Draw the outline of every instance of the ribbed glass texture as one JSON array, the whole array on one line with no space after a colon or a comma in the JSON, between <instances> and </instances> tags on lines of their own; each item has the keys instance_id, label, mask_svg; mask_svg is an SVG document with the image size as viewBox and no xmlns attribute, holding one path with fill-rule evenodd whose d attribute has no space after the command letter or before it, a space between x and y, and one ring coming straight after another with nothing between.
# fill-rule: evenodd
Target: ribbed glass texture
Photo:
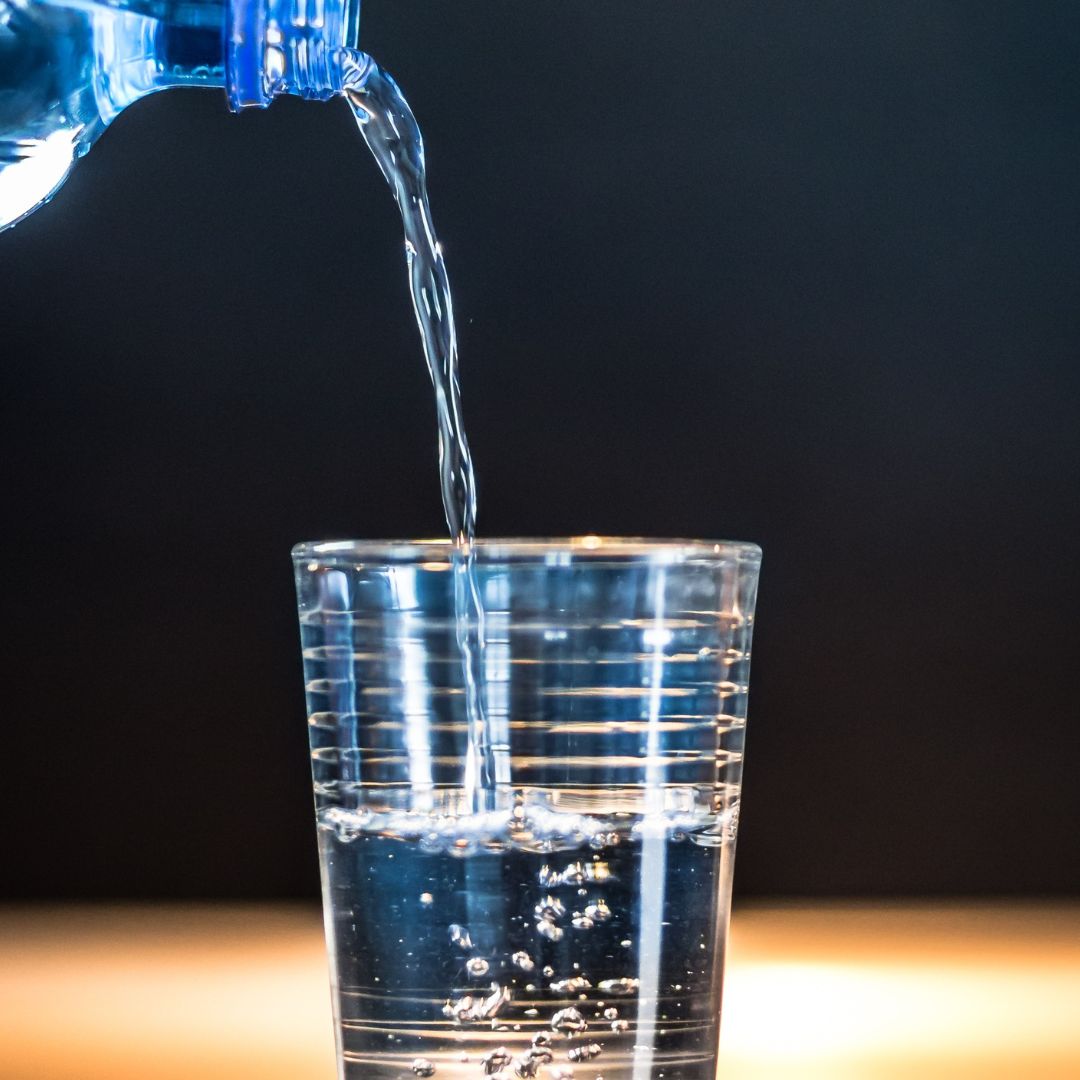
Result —
<instances>
[{"instance_id":1,"label":"ribbed glass texture","mask_svg":"<svg viewBox=\"0 0 1080 1080\"><path fill-rule=\"evenodd\" d=\"M456 551L448 542L303 544L294 551L323 880L342 1077L420 1075L537 1075L538 1068L592 1061L607 1080L714 1076L720 990L743 757L751 639L760 551L748 543L582 539L560 541L484 541L475 546L474 572L484 614L477 671L492 792L478 803L465 765L477 748L476 717L466 716L465 676L455 620ZM486 1056L498 1050L510 1056L505 1069ZM542 1031L555 1042L533 1046Z\"/></svg>"}]
</instances>

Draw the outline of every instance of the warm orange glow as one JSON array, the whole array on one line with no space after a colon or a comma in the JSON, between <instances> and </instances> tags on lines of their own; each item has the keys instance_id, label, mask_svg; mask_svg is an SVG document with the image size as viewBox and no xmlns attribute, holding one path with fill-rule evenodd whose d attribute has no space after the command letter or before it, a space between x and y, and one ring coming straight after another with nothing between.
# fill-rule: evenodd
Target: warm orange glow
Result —
<instances>
[{"instance_id":1,"label":"warm orange glow","mask_svg":"<svg viewBox=\"0 0 1080 1080\"><path fill-rule=\"evenodd\" d=\"M815 909L751 910L735 921L732 954L725 990L722 1075L745 1080L780 1077L820 1080L950 1077L977 1080L1080 1077L1080 908L926 906L898 907L824 905Z\"/></svg>"},{"instance_id":2,"label":"warm orange glow","mask_svg":"<svg viewBox=\"0 0 1080 1080\"><path fill-rule=\"evenodd\" d=\"M0 915L0 1077L4 1080L289 1080L330 1080L335 1075L327 979L318 913L311 909L137 909L87 910Z\"/></svg>"},{"instance_id":3,"label":"warm orange glow","mask_svg":"<svg viewBox=\"0 0 1080 1080\"><path fill-rule=\"evenodd\" d=\"M736 912L726 989L720 1077L735 1080L915 1080L1074 1080L1080 1076L1080 907L821 906L750 908ZM319 914L312 908L131 908L10 911L0 914L0 1080L330 1080L334 1075L328 996Z\"/></svg>"}]
</instances>

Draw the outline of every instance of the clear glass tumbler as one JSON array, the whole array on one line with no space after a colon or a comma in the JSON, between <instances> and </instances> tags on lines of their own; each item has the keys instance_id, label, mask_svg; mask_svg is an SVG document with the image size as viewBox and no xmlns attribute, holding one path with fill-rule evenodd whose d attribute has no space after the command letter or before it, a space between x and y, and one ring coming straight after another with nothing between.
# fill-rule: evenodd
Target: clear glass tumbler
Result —
<instances>
[{"instance_id":1,"label":"clear glass tumbler","mask_svg":"<svg viewBox=\"0 0 1080 1080\"><path fill-rule=\"evenodd\" d=\"M493 540L476 543L470 567L448 542L346 542L303 544L294 550L340 1078L372 1080L412 1077L577 1077L592 1080L714 1080L742 764L750 651L760 552L754 544L584 538L565 540ZM483 613L461 606L463 572Z\"/></svg>"}]
</instances>

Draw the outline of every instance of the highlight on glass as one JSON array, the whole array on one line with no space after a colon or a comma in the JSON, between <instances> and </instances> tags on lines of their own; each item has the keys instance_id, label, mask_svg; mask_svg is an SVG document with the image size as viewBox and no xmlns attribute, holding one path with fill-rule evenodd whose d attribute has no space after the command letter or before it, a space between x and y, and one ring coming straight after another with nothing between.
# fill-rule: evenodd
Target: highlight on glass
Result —
<instances>
[{"instance_id":1,"label":"highlight on glass","mask_svg":"<svg viewBox=\"0 0 1080 1080\"><path fill-rule=\"evenodd\" d=\"M722 979L743 760L750 650L761 550L747 543L585 537L566 540L484 540L464 552L449 541L311 543L294 550L326 923L341 1078L420 1076L570 1076L577 1065L609 1080L714 1080L719 1033Z\"/></svg>"}]
</instances>

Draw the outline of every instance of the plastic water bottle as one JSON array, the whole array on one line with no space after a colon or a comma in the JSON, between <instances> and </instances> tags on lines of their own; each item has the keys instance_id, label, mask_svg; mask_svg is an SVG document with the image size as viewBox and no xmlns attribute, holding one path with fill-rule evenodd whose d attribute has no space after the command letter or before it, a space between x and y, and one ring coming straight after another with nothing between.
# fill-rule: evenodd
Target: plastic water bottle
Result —
<instances>
[{"instance_id":1,"label":"plastic water bottle","mask_svg":"<svg viewBox=\"0 0 1080 1080\"><path fill-rule=\"evenodd\" d=\"M0 0L0 230L13 224L46 202L57 190L75 163L121 110L148 93L180 86L219 88L227 93L231 108L264 107L282 92L323 100L341 91L343 56L358 45L360 0Z\"/></svg>"}]
</instances>

